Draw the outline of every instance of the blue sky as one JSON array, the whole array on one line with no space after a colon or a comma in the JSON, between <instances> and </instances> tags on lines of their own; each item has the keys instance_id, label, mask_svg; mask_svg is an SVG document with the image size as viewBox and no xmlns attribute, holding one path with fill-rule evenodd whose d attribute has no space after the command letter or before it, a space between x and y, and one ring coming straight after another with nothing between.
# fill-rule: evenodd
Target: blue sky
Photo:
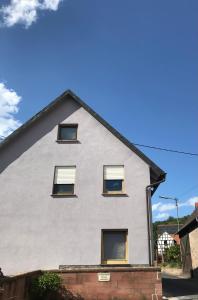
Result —
<instances>
[{"instance_id":1,"label":"blue sky","mask_svg":"<svg viewBox=\"0 0 198 300\"><path fill-rule=\"evenodd\" d=\"M2 0L1 5L0 18L1 22L0 33L0 134L6 134L28 119L66 89L71 89L132 142L198 153L197 124L198 100L198 0L169 0L164 1L154 0L119 0L98 1L88 0L43 0L39 7L37 0L32 0L32 7L27 7L27 0L8 1ZM153 198L154 208L153 212L155 220L165 218L169 215L175 216L175 208L170 205L171 201L160 200L158 195L165 195L177 197L181 200L180 215L192 213L194 200L198 200L197 165L198 157L193 157L141 148L142 151L152 159L163 169L168 173L166 183L162 184ZM28 8L31 15L24 14Z\"/></svg>"}]
</instances>

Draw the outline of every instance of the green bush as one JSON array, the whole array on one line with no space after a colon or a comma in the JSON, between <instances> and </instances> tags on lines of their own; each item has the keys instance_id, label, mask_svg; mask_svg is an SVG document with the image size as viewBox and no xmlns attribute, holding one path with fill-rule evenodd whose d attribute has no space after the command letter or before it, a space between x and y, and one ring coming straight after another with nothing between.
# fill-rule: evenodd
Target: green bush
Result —
<instances>
[{"instance_id":1,"label":"green bush","mask_svg":"<svg viewBox=\"0 0 198 300\"><path fill-rule=\"evenodd\" d=\"M180 246L176 244L176 245L171 246L171 247L166 249L165 254L165 261L170 264L172 263L173 264L179 264L181 260L180 255Z\"/></svg>"},{"instance_id":2,"label":"green bush","mask_svg":"<svg viewBox=\"0 0 198 300\"><path fill-rule=\"evenodd\" d=\"M57 275L59 274L49 272L45 272L44 274L33 280L31 287L31 299L44 299L50 294L55 294L60 289L61 285L61 278Z\"/></svg>"}]
</instances>

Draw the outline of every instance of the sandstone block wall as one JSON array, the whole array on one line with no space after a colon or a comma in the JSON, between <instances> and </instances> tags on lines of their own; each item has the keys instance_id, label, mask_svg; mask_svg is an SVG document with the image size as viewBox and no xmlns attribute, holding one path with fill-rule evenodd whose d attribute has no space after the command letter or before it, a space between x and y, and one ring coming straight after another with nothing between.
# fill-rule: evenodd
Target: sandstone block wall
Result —
<instances>
[{"instance_id":1,"label":"sandstone block wall","mask_svg":"<svg viewBox=\"0 0 198 300\"><path fill-rule=\"evenodd\" d=\"M110 281L103 282L98 280L98 274L105 271L100 270L72 271L64 271L59 274L63 280L63 284L65 288L69 290L75 295L79 294L86 300L127 300L132 299L132 300L161 299L162 295L161 273L159 269L155 268L138 268L129 268L124 270L110 268L109 270L105 269L106 273L110 274Z\"/></svg>"}]
</instances>

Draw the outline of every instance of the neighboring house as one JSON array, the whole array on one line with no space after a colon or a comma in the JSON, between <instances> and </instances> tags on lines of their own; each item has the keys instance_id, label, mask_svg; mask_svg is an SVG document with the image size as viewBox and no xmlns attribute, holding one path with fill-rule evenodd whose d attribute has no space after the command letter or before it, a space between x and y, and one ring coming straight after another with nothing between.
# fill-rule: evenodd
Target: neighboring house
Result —
<instances>
[{"instance_id":1,"label":"neighboring house","mask_svg":"<svg viewBox=\"0 0 198 300\"><path fill-rule=\"evenodd\" d=\"M158 225L157 228L158 239L157 240L157 251L159 255L162 255L165 251L166 249L171 247L173 245L178 244L178 245L180 244L180 240L178 234L176 234L178 229L178 225L170 224L166 224L168 225ZM180 226L182 226L181 224Z\"/></svg>"},{"instance_id":2,"label":"neighboring house","mask_svg":"<svg viewBox=\"0 0 198 300\"><path fill-rule=\"evenodd\" d=\"M165 180L165 173L155 164L131 143L114 129L87 105L69 90L60 96L4 140L0 146L0 231L1 235L0 252L0 266L5 274L12 274L39 269L56 269L61 265L104 265L108 264L119 265L123 264L147 266L153 264L152 251L150 198L160 183Z\"/></svg>"},{"instance_id":3,"label":"neighboring house","mask_svg":"<svg viewBox=\"0 0 198 300\"><path fill-rule=\"evenodd\" d=\"M195 203L195 209L191 216L188 218L187 222L183 225L178 233L181 240L181 247L182 261L183 271L186 273L191 273L192 276L194 276L198 277L198 203Z\"/></svg>"}]
</instances>

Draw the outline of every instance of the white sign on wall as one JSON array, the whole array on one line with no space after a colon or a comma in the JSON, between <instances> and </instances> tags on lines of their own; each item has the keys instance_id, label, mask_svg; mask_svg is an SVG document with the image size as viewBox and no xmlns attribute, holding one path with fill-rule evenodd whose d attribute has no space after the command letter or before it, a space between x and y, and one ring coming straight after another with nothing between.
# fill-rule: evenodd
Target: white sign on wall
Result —
<instances>
[{"instance_id":1,"label":"white sign on wall","mask_svg":"<svg viewBox=\"0 0 198 300\"><path fill-rule=\"evenodd\" d=\"M98 281L110 281L110 273L98 273Z\"/></svg>"}]
</instances>

